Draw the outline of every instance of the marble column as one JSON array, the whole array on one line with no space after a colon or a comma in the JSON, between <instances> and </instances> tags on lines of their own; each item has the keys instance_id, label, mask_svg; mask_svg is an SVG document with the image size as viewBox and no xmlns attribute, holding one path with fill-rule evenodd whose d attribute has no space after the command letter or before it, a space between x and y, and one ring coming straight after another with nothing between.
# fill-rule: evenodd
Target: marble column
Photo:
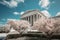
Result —
<instances>
[{"instance_id":1,"label":"marble column","mask_svg":"<svg viewBox=\"0 0 60 40\"><path fill-rule=\"evenodd\" d=\"M35 21L35 15L33 15L33 24Z\"/></svg>"},{"instance_id":2,"label":"marble column","mask_svg":"<svg viewBox=\"0 0 60 40\"><path fill-rule=\"evenodd\" d=\"M32 16L32 26L33 24L33 14Z\"/></svg>"},{"instance_id":3,"label":"marble column","mask_svg":"<svg viewBox=\"0 0 60 40\"><path fill-rule=\"evenodd\" d=\"M30 16L30 22L32 25L32 16Z\"/></svg>"},{"instance_id":4,"label":"marble column","mask_svg":"<svg viewBox=\"0 0 60 40\"><path fill-rule=\"evenodd\" d=\"M29 17L29 23L30 21L30 15Z\"/></svg>"},{"instance_id":5,"label":"marble column","mask_svg":"<svg viewBox=\"0 0 60 40\"><path fill-rule=\"evenodd\" d=\"M36 20L38 20L38 14L36 14Z\"/></svg>"},{"instance_id":6,"label":"marble column","mask_svg":"<svg viewBox=\"0 0 60 40\"><path fill-rule=\"evenodd\" d=\"M40 16L39 14L39 18L40 20Z\"/></svg>"},{"instance_id":7,"label":"marble column","mask_svg":"<svg viewBox=\"0 0 60 40\"><path fill-rule=\"evenodd\" d=\"M29 16L28 18L28 23L29 21Z\"/></svg>"}]
</instances>

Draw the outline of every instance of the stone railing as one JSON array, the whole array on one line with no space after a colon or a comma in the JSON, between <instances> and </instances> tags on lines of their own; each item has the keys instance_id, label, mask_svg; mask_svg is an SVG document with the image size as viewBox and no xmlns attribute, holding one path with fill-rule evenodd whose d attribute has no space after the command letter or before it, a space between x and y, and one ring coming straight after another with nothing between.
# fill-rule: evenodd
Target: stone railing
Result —
<instances>
[{"instance_id":1,"label":"stone railing","mask_svg":"<svg viewBox=\"0 0 60 40\"><path fill-rule=\"evenodd\" d=\"M40 33L25 33L21 34L15 34L7 35L6 40L47 40L46 36L44 34ZM54 40L59 39L60 39L60 35L54 35L50 38L52 39L56 39Z\"/></svg>"}]
</instances>

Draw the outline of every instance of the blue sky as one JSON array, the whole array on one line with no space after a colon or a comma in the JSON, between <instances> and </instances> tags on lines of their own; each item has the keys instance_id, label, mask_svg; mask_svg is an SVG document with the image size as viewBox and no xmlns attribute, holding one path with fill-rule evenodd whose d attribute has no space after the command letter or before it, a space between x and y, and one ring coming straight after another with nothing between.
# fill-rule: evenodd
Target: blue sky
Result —
<instances>
[{"instance_id":1,"label":"blue sky","mask_svg":"<svg viewBox=\"0 0 60 40\"><path fill-rule=\"evenodd\" d=\"M0 24L5 24L7 20L14 19L20 19L20 15L24 13L24 11L28 10L37 9L38 9L46 15L49 16L53 16L60 15L60 0L0 0Z\"/></svg>"}]
</instances>

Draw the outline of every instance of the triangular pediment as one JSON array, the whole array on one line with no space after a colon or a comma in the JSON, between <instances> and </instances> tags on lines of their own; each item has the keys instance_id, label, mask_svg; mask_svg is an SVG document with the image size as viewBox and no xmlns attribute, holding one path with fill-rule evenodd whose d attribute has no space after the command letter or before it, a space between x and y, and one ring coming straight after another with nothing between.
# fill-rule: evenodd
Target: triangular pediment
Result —
<instances>
[{"instance_id":1,"label":"triangular pediment","mask_svg":"<svg viewBox=\"0 0 60 40\"><path fill-rule=\"evenodd\" d=\"M27 17L32 15L37 14L42 15L46 17L45 15L38 10L30 10L25 12L23 12L25 13L21 15L21 18Z\"/></svg>"}]
</instances>

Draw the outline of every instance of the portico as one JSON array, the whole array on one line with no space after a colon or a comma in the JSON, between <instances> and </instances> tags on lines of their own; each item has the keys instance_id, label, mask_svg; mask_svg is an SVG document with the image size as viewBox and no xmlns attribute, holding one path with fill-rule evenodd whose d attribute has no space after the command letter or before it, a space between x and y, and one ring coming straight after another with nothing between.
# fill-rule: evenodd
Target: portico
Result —
<instances>
[{"instance_id":1,"label":"portico","mask_svg":"<svg viewBox=\"0 0 60 40\"><path fill-rule=\"evenodd\" d=\"M41 18L42 17L47 17L38 10L28 10L30 11L26 11L23 15L22 13L21 18L22 20L26 20L30 22L31 24L32 26L33 24L36 20Z\"/></svg>"}]
</instances>

